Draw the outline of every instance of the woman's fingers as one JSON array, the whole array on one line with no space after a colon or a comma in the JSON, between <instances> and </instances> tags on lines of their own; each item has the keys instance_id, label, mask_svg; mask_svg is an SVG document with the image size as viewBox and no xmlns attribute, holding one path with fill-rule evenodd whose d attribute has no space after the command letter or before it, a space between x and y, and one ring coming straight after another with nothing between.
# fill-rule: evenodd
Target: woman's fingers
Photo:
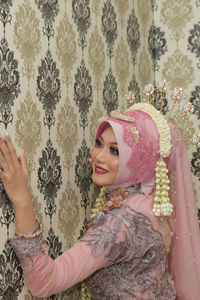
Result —
<instances>
[{"instance_id":1,"label":"woman's fingers","mask_svg":"<svg viewBox=\"0 0 200 300\"><path fill-rule=\"evenodd\" d=\"M26 159L23 152L21 152L20 155L20 160L22 169L26 178L28 179L28 167Z\"/></svg>"},{"instance_id":2,"label":"woman's fingers","mask_svg":"<svg viewBox=\"0 0 200 300\"><path fill-rule=\"evenodd\" d=\"M0 138L0 178L3 184L7 194L12 203L16 206L20 206L22 200L25 196L23 195L28 195L28 170L25 158L22 153L18 159L18 157L10 137L6 136L4 139Z\"/></svg>"},{"instance_id":3,"label":"woman's fingers","mask_svg":"<svg viewBox=\"0 0 200 300\"><path fill-rule=\"evenodd\" d=\"M4 140L0 137L0 167L4 170L8 169L8 165L7 160L5 157L5 156L9 155L7 147L5 144Z\"/></svg>"},{"instance_id":4,"label":"woman's fingers","mask_svg":"<svg viewBox=\"0 0 200 300\"><path fill-rule=\"evenodd\" d=\"M7 162L10 167L17 167L19 166L19 161L17 156L16 151L11 140L9 136L5 136L4 141L5 139L4 146L2 143L1 148L1 150L3 155Z\"/></svg>"},{"instance_id":5,"label":"woman's fingers","mask_svg":"<svg viewBox=\"0 0 200 300\"><path fill-rule=\"evenodd\" d=\"M21 153L19 159L18 157L14 146L9 136L5 136L5 137L3 140L0 136L0 168L2 168L5 174L6 173L12 173L17 171L18 169L18 172L21 168L26 178L28 179L28 168L26 160L24 155L23 152Z\"/></svg>"}]
</instances>

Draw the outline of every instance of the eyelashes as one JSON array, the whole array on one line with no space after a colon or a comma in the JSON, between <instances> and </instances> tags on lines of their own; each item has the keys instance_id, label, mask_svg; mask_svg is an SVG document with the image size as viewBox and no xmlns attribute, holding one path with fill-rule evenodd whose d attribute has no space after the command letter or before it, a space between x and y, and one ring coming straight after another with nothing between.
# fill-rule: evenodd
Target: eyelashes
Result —
<instances>
[{"instance_id":1,"label":"eyelashes","mask_svg":"<svg viewBox=\"0 0 200 300\"><path fill-rule=\"evenodd\" d=\"M119 150L118 149L111 146L110 149L111 153L117 156L119 156Z\"/></svg>"},{"instance_id":2,"label":"eyelashes","mask_svg":"<svg viewBox=\"0 0 200 300\"><path fill-rule=\"evenodd\" d=\"M110 149L110 153L114 155L119 156L119 152L118 148L111 146L108 148ZM98 147L102 147L103 146L101 141L99 141L101 140L97 138L95 141L95 146Z\"/></svg>"},{"instance_id":3,"label":"eyelashes","mask_svg":"<svg viewBox=\"0 0 200 300\"><path fill-rule=\"evenodd\" d=\"M102 144L98 138L95 140L95 146L102 146Z\"/></svg>"}]
</instances>

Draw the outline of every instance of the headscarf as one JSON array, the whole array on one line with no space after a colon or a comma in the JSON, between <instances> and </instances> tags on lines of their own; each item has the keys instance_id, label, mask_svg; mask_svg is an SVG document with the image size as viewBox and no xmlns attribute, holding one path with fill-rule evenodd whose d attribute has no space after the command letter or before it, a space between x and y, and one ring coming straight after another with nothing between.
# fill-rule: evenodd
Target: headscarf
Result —
<instances>
[{"instance_id":1,"label":"headscarf","mask_svg":"<svg viewBox=\"0 0 200 300\"><path fill-rule=\"evenodd\" d=\"M107 127L109 123L113 130L117 141L119 152L119 169L117 177L112 186L105 186L109 191L121 187L127 187L136 183L142 183L143 191L146 195L150 194L154 186L155 168L160 155L159 150L159 135L155 124L150 116L145 112L137 110L133 110L125 113L127 115L135 119L133 122L128 122L112 117L108 117L99 124L97 131L96 138L98 138ZM135 133L130 131L130 127L135 131ZM139 136L139 140L137 140L137 133Z\"/></svg>"},{"instance_id":2,"label":"headscarf","mask_svg":"<svg viewBox=\"0 0 200 300\"><path fill-rule=\"evenodd\" d=\"M174 212L168 219L171 227L174 233L173 241L169 256L169 265L174 277L177 294L177 300L196 300L200 299L200 235L196 203L194 192L192 179L188 157L184 142L176 142L175 139L181 139L181 135L178 129L173 130L173 125L169 123L172 141L172 148L169 156L165 159L169 172L169 176L174 179L174 190L171 191L171 197L173 198ZM113 185L105 188L112 190L121 187L127 187L135 183L141 183L143 192L147 195L151 193L155 183L155 167L157 162L160 157L160 137L155 123L150 115L140 110L134 110L134 105L132 110L123 114L128 115L133 118L132 121L123 120L112 117L108 117L101 122L98 127L96 137L98 138L109 124L113 130L118 144L119 154L119 170L118 175ZM136 140L139 133L140 140ZM130 126L133 128L131 135Z\"/></svg>"}]
</instances>

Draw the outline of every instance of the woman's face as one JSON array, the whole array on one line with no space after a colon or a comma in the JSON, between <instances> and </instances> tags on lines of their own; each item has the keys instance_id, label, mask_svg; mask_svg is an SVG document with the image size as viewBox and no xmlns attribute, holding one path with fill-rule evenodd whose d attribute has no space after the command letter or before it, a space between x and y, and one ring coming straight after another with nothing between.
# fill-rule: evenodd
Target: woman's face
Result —
<instances>
[{"instance_id":1,"label":"woman's face","mask_svg":"<svg viewBox=\"0 0 200 300\"><path fill-rule=\"evenodd\" d=\"M114 182L118 173L119 165L119 152L118 147L114 133L112 128L109 125L101 135L100 137L96 139L95 144L95 145L92 150L91 156L92 160L92 168L93 170L92 179L94 183L100 186L112 185Z\"/></svg>"}]
</instances>

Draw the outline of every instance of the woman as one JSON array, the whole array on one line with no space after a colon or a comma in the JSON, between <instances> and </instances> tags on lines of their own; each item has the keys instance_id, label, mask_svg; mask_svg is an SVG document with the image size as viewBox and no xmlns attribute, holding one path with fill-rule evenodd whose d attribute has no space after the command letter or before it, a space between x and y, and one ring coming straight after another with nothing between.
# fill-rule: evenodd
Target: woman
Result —
<instances>
[{"instance_id":1,"label":"woman","mask_svg":"<svg viewBox=\"0 0 200 300\"><path fill-rule=\"evenodd\" d=\"M149 104L136 104L122 114L117 111L111 113L110 117L104 119L98 126L95 143L91 153L92 177L94 183L105 188L105 195L102 188L86 232L82 238L70 249L53 261L47 254L47 250L42 235L42 229L35 218L27 182L28 173L25 159L22 154L19 161L10 138L6 136L4 141L0 138L0 163L1 167L0 176L8 195L14 206L16 217L16 236L10 241L21 261L28 284L33 295L40 297L46 297L52 294L58 293L83 280L94 300L115 299L145 299L170 300L174 299L187 300L198 300L200 296L200 240L198 222L191 176L186 152L183 142L176 142L180 137L180 131L171 129L161 114ZM170 197L173 202L174 212L168 196L169 185L171 186ZM83 287L83 299L91 299ZM169 170L170 183L167 174Z\"/></svg>"}]
</instances>

